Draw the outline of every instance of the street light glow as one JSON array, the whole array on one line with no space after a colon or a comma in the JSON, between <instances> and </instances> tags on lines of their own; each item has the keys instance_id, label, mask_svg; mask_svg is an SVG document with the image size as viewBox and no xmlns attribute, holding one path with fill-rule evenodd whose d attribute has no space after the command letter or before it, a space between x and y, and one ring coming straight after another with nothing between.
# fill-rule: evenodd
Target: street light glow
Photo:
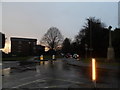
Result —
<instances>
[{"instance_id":1,"label":"street light glow","mask_svg":"<svg viewBox=\"0 0 120 90\"><path fill-rule=\"evenodd\" d=\"M95 81L96 79L96 65L95 58L92 58L92 80Z\"/></svg>"}]
</instances>

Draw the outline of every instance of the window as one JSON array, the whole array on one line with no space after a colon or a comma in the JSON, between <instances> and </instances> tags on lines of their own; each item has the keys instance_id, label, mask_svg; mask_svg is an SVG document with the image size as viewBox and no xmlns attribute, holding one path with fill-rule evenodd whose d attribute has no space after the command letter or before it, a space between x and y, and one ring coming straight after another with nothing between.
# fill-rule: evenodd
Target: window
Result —
<instances>
[{"instance_id":1,"label":"window","mask_svg":"<svg viewBox=\"0 0 120 90\"><path fill-rule=\"evenodd\" d=\"M33 45L36 45L36 42L34 42Z\"/></svg>"},{"instance_id":2,"label":"window","mask_svg":"<svg viewBox=\"0 0 120 90\"><path fill-rule=\"evenodd\" d=\"M20 42L19 40L18 44L22 44L21 40Z\"/></svg>"},{"instance_id":3,"label":"window","mask_svg":"<svg viewBox=\"0 0 120 90\"><path fill-rule=\"evenodd\" d=\"M27 42L30 44L31 44L31 42Z\"/></svg>"}]
</instances>

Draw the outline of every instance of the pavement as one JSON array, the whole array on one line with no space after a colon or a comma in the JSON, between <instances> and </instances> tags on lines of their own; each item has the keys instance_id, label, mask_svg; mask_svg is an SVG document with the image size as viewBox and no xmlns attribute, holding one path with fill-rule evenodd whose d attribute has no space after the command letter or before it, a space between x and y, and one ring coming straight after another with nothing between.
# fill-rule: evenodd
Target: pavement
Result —
<instances>
[{"instance_id":1,"label":"pavement","mask_svg":"<svg viewBox=\"0 0 120 90\"><path fill-rule=\"evenodd\" d=\"M86 63L80 60L77 60L73 58L65 58L63 59L67 64L77 66L90 67L91 67L92 64L90 63ZM112 65L100 64L101 65L97 64L97 63L96 61L97 66L96 64L96 68L101 69L108 69L116 71L119 71L119 66L117 65L112 66L114 65Z\"/></svg>"}]
</instances>

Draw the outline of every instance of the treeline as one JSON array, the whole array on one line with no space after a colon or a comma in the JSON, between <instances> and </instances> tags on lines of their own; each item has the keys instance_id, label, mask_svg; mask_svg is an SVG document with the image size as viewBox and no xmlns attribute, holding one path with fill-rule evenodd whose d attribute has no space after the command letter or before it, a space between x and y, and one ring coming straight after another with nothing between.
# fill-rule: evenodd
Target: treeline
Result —
<instances>
[{"instance_id":1,"label":"treeline","mask_svg":"<svg viewBox=\"0 0 120 90\"><path fill-rule=\"evenodd\" d=\"M103 23L98 19L93 18L95 17L91 17L87 19L86 18L87 22L75 37L73 42L69 38L65 38L63 42L62 53L67 54L65 53L69 53L73 54L76 53L80 55L82 57L90 57L91 55L91 51L92 53L92 57L107 57L107 51L109 44L109 32L108 27L106 28L104 23ZM115 53L115 57L118 58L120 58L120 29L117 28L111 31L112 41L112 45L114 49Z\"/></svg>"}]
</instances>

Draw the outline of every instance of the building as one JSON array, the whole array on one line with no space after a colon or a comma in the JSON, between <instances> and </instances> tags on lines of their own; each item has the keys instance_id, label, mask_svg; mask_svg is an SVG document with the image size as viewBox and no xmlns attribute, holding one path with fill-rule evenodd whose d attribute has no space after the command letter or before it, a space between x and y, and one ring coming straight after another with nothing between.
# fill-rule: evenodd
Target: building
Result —
<instances>
[{"instance_id":1,"label":"building","mask_svg":"<svg viewBox=\"0 0 120 90\"><path fill-rule=\"evenodd\" d=\"M45 52L45 46L37 45L34 47L35 53L35 55L38 56L43 55Z\"/></svg>"},{"instance_id":2,"label":"building","mask_svg":"<svg viewBox=\"0 0 120 90\"><path fill-rule=\"evenodd\" d=\"M5 34L4 34L0 32L0 48L4 48L5 44Z\"/></svg>"},{"instance_id":3,"label":"building","mask_svg":"<svg viewBox=\"0 0 120 90\"><path fill-rule=\"evenodd\" d=\"M37 39L24 38L12 37L11 38L11 52L13 56L22 56L35 55L33 54L37 51L35 51L35 47L37 43Z\"/></svg>"}]
</instances>

